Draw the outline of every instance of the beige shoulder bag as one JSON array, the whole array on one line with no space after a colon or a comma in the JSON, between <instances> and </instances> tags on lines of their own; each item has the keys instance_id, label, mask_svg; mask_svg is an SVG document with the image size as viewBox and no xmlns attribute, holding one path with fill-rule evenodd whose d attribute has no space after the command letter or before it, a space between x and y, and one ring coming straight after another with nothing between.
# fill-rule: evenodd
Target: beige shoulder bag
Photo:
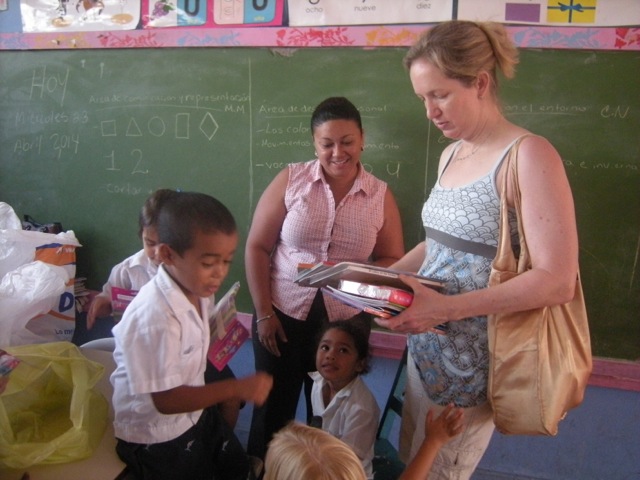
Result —
<instances>
[{"instance_id":1,"label":"beige shoulder bag","mask_svg":"<svg viewBox=\"0 0 640 480\"><path fill-rule=\"evenodd\" d=\"M587 316L579 274L576 279L575 295L571 303L506 314L496 314L488 316L488 342L490 357L488 394L497 430L505 434L546 435L557 435L559 421L563 419L567 411L581 404L592 367L590 339ZM496 286L532 268L522 223L520 190L518 185L517 154L520 138L512 147L506 160L505 173L501 196L501 221L498 251L492 266L488 287ZM513 192L518 222L518 230L521 250L519 258L515 257L511 244L506 196L508 183Z\"/></svg>"}]
</instances>

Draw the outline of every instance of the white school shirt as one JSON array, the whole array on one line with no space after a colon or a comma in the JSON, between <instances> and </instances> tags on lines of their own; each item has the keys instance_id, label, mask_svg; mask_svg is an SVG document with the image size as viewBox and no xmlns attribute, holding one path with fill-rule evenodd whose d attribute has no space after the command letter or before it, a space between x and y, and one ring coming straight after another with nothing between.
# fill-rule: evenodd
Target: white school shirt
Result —
<instances>
[{"instance_id":1,"label":"white school shirt","mask_svg":"<svg viewBox=\"0 0 640 480\"><path fill-rule=\"evenodd\" d=\"M155 276L158 270L158 266L152 262L142 249L124 260L112 268L107 283L104 284L102 291L98 296L104 297L111 301L111 288L115 286L120 288L138 291Z\"/></svg>"},{"instance_id":2,"label":"white school shirt","mask_svg":"<svg viewBox=\"0 0 640 480\"><path fill-rule=\"evenodd\" d=\"M162 414L156 409L150 393L168 390L182 385L195 386L204 385L204 374L210 334L208 321L204 321L162 266L155 277L143 287L127 308L122 319L112 330L116 345L114 353L116 368L110 378L114 388L113 399L115 436L129 442L145 444L157 443L174 439L196 424L203 410L177 414ZM208 312L210 300L202 298L201 311Z\"/></svg>"},{"instance_id":3,"label":"white school shirt","mask_svg":"<svg viewBox=\"0 0 640 480\"><path fill-rule=\"evenodd\" d=\"M322 417L322 430L326 431L344 442L352 448L362 463L366 474L368 478L373 478L372 465L374 454L374 446L380 418L380 410L375 398L362 378L358 376L350 383L338 392L326 407L324 403L322 390L326 382L319 372L310 372L310 376L314 382L311 395L313 415Z\"/></svg>"}]
</instances>

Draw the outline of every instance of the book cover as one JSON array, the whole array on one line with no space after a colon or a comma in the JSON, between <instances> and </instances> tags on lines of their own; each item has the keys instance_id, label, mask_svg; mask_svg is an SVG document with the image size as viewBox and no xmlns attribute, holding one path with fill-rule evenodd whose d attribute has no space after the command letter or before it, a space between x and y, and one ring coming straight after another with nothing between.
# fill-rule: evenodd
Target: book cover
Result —
<instances>
[{"instance_id":1,"label":"book cover","mask_svg":"<svg viewBox=\"0 0 640 480\"><path fill-rule=\"evenodd\" d=\"M220 371L224 368L240 347L249 337L249 333L237 318L237 312L235 300L241 284L237 281L230 289L216 304L210 316L209 320L211 337L210 338L210 344L207 356L209 361Z\"/></svg>"},{"instance_id":2,"label":"book cover","mask_svg":"<svg viewBox=\"0 0 640 480\"><path fill-rule=\"evenodd\" d=\"M301 285L318 288L325 286L329 286L338 287L340 280L348 280L376 285L382 285L395 288L406 289L409 287L398 277L402 274L410 276L418 280L421 284L437 290L441 290L444 284L437 280L421 276L413 273L400 271L379 266L349 262L340 262L326 268L320 268L314 273L307 275L302 282L296 282Z\"/></svg>"},{"instance_id":3,"label":"book cover","mask_svg":"<svg viewBox=\"0 0 640 480\"><path fill-rule=\"evenodd\" d=\"M340 280L338 288L344 292L369 298L381 300L404 307L408 307L413 302L413 293L404 289L393 288L381 285L376 285L348 280Z\"/></svg>"},{"instance_id":4,"label":"book cover","mask_svg":"<svg viewBox=\"0 0 640 480\"><path fill-rule=\"evenodd\" d=\"M116 287L111 287L111 294L112 314L115 321L118 321L122 316L124 312L127 307L131 302L138 292L137 290L133 290Z\"/></svg>"},{"instance_id":5,"label":"book cover","mask_svg":"<svg viewBox=\"0 0 640 480\"><path fill-rule=\"evenodd\" d=\"M320 262L316 264L312 264L304 263L298 264L298 274L294 281L296 283L302 286L308 286L308 279L312 276L324 271L335 265L335 262L326 262Z\"/></svg>"},{"instance_id":6,"label":"book cover","mask_svg":"<svg viewBox=\"0 0 640 480\"><path fill-rule=\"evenodd\" d=\"M383 318L390 318L399 312L387 308L384 301L383 301L361 297L343 292L331 286L330 286L320 288L325 293L350 306L375 316Z\"/></svg>"}]
</instances>

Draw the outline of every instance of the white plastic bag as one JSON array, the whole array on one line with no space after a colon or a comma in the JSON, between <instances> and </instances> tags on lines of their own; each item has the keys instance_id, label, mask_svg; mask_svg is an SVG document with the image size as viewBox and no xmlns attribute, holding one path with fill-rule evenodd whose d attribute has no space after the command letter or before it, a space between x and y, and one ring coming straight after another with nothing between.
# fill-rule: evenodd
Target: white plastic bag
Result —
<instances>
[{"instance_id":1,"label":"white plastic bag","mask_svg":"<svg viewBox=\"0 0 640 480\"><path fill-rule=\"evenodd\" d=\"M9 272L14 270L20 266L33 261L36 259L36 250L40 247L48 245L68 245L74 247L81 247L72 230L54 235L37 231L25 230L19 229L12 229L0 230L0 279Z\"/></svg>"},{"instance_id":2,"label":"white plastic bag","mask_svg":"<svg viewBox=\"0 0 640 480\"><path fill-rule=\"evenodd\" d=\"M0 318L0 345L6 346L48 342L52 339L47 335L39 334L28 329L27 324L33 319L37 319L51 311L60 297L65 291L69 276L65 268L44 263L40 261L35 261L24 265L5 275L0 283L0 310L3 314Z\"/></svg>"},{"instance_id":3,"label":"white plastic bag","mask_svg":"<svg viewBox=\"0 0 640 480\"><path fill-rule=\"evenodd\" d=\"M72 231L55 234L23 230L21 223L10 206L0 201L0 226L9 228L0 228L0 313L0 345L17 345L58 341L71 341L75 328L75 302L74 287L76 255L75 250L80 244Z\"/></svg>"},{"instance_id":4,"label":"white plastic bag","mask_svg":"<svg viewBox=\"0 0 640 480\"><path fill-rule=\"evenodd\" d=\"M0 230L11 229L15 230L18 229L22 229L21 222L19 218L15 213L12 207L4 202L0 202Z\"/></svg>"}]
</instances>

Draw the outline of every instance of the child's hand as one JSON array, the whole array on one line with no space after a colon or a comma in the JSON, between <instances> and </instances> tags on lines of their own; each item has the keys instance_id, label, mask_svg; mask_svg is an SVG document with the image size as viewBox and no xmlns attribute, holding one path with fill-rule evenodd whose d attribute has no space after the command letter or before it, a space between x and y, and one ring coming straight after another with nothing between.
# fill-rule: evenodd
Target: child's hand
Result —
<instances>
[{"instance_id":1,"label":"child's hand","mask_svg":"<svg viewBox=\"0 0 640 480\"><path fill-rule=\"evenodd\" d=\"M431 409L427 414L425 424L425 436L428 441L440 445L444 444L463 430L464 422L464 416L463 409L455 407L453 404L448 404L437 418L433 419L434 413Z\"/></svg>"},{"instance_id":2,"label":"child's hand","mask_svg":"<svg viewBox=\"0 0 640 480\"><path fill-rule=\"evenodd\" d=\"M238 380L239 384L239 389L240 399L254 403L260 407L266 400L269 394L273 384L273 380L272 376L264 372L258 372L255 375Z\"/></svg>"},{"instance_id":3,"label":"child's hand","mask_svg":"<svg viewBox=\"0 0 640 480\"><path fill-rule=\"evenodd\" d=\"M431 409L427 414L424 427L425 429L425 438L415 456L400 477L400 480L413 480L421 478L427 478L436 457L441 447L451 439L462 431L464 426L463 409L457 408L452 404L448 404L437 418L433 419L434 413Z\"/></svg>"},{"instance_id":4,"label":"child's hand","mask_svg":"<svg viewBox=\"0 0 640 480\"><path fill-rule=\"evenodd\" d=\"M95 322L96 318L108 316L112 313L112 308L110 300L104 297L100 296L96 296L91 303L89 309L87 316L86 325L88 330L92 328Z\"/></svg>"}]
</instances>

